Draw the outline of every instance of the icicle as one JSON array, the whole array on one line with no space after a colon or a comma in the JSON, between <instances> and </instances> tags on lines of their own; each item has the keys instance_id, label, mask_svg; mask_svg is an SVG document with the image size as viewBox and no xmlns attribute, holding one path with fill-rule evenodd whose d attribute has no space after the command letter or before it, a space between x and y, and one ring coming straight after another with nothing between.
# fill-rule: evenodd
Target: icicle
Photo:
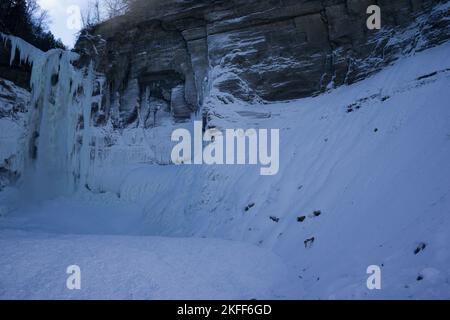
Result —
<instances>
[{"instance_id":1,"label":"icicle","mask_svg":"<svg viewBox=\"0 0 450 320\"><path fill-rule=\"evenodd\" d=\"M94 73L92 63L89 66L87 76L85 79L85 88L84 86L85 96L82 105L83 116L84 122L83 137L83 141L80 156L80 185L85 185L87 180L88 173L90 161L90 152L91 130L91 123L92 100L94 77Z\"/></svg>"},{"instance_id":2,"label":"icicle","mask_svg":"<svg viewBox=\"0 0 450 320\"><path fill-rule=\"evenodd\" d=\"M10 65L12 65L16 57L16 52L18 48L20 55L20 63L28 63L32 64L36 61L41 58L44 52L23 40L17 37L0 33L0 37L2 37L5 47L8 40L11 46L10 57Z\"/></svg>"}]
</instances>

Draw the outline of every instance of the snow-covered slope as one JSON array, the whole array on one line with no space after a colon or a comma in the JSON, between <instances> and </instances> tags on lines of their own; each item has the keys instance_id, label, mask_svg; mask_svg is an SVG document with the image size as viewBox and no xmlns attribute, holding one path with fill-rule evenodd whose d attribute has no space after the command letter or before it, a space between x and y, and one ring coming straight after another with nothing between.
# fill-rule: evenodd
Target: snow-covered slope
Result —
<instances>
[{"instance_id":1,"label":"snow-covered slope","mask_svg":"<svg viewBox=\"0 0 450 320\"><path fill-rule=\"evenodd\" d=\"M330 299L335 298L450 298L450 45L446 44L403 58L374 76L353 85L340 87L320 96L285 103L261 105L230 104L222 105L216 100L210 107L215 117L210 124L222 128L280 128L281 160L278 176L260 177L258 166L180 166L140 163L145 153L145 129L129 129L116 136L116 143L95 152L102 155L90 163L87 189L70 196L63 196L37 203L20 204L23 193L11 191L9 201L18 196L17 210L0 219L1 252L0 257L0 296L5 297L61 298L76 297L168 297L246 298L253 297ZM61 264L82 264L86 270L87 284L80 296L63 291L64 267L55 263L61 255ZM366 286L368 265L379 265L382 270L382 290L369 291ZM91 134L100 140L105 130L95 130ZM245 244L233 244L213 239L236 240ZM255 266L265 265L258 275L255 281ZM174 282L188 289L179 294ZM188 256L185 261L171 257L179 254ZM166 141L162 140L161 145L170 146L170 131ZM202 240L175 240L171 237L193 238ZM22 274L29 275L25 280L15 281ZM218 265L224 266L216 274L213 270ZM229 288L222 284L231 278ZM133 160L137 149L140 160ZM138 263L122 264L137 259ZM198 276L208 271L208 277ZM179 126L190 127L188 122Z\"/></svg>"}]
</instances>

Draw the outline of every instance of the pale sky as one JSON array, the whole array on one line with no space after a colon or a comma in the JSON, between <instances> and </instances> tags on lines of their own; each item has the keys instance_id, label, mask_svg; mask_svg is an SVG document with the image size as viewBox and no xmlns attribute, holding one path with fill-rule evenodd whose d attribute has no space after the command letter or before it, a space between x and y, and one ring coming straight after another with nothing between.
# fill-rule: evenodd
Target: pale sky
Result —
<instances>
[{"instance_id":1,"label":"pale sky","mask_svg":"<svg viewBox=\"0 0 450 320\"><path fill-rule=\"evenodd\" d=\"M86 8L88 0L38 0L38 2L42 8L48 11L51 19L50 30L55 36L55 38L60 38L68 48L73 48L76 38L76 34L81 28L81 21L80 12Z\"/></svg>"}]
</instances>

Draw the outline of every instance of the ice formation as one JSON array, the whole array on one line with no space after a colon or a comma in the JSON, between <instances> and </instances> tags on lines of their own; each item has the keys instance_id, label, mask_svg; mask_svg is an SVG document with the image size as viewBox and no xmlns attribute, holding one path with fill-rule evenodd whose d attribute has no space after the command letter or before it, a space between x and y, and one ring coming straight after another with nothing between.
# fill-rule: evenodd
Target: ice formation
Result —
<instances>
[{"instance_id":1,"label":"ice formation","mask_svg":"<svg viewBox=\"0 0 450 320\"><path fill-rule=\"evenodd\" d=\"M32 64L32 73L30 86L32 90L31 95L29 118L29 134L25 159L25 178L33 193L38 194L43 192L47 195L58 193L69 193L84 185L88 173L90 154L91 106L94 101L92 96L95 77L92 65L78 70L73 64L80 57L75 52L58 49L52 49L45 53L36 48L17 37L1 34L5 45L9 42L11 46L11 65L16 58L16 51L20 52L20 62ZM42 181L47 182L45 190L39 187Z\"/></svg>"}]
</instances>

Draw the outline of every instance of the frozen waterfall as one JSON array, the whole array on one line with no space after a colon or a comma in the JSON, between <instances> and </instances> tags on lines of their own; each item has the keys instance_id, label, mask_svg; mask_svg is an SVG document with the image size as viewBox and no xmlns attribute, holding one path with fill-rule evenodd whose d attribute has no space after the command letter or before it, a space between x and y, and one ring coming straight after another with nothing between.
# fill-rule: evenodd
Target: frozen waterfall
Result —
<instances>
[{"instance_id":1,"label":"frozen waterfall","mask_svg":"<svg viewBox=\"0 0 450 320\"><path fill-rule=\"evenodd\" d=\"M88 174L90 157L91 123L91 111L93 88L95 77L92 65L79 70L72 64L80 58L76 53L59 49L54 49L44 53L21 39L13 36L0 34L5 45L10 42L11 50L10 64L16 59L16 50L20 53L19 59L21 63L28 63L32 65L31 88L31 96L28 119L29 135L27 142L25 156L25 168L24 181L29 191L38 196L50 196L62 193L69 193L74 191L80 186L84 186Z\"/></svg>"}]
</instances>

